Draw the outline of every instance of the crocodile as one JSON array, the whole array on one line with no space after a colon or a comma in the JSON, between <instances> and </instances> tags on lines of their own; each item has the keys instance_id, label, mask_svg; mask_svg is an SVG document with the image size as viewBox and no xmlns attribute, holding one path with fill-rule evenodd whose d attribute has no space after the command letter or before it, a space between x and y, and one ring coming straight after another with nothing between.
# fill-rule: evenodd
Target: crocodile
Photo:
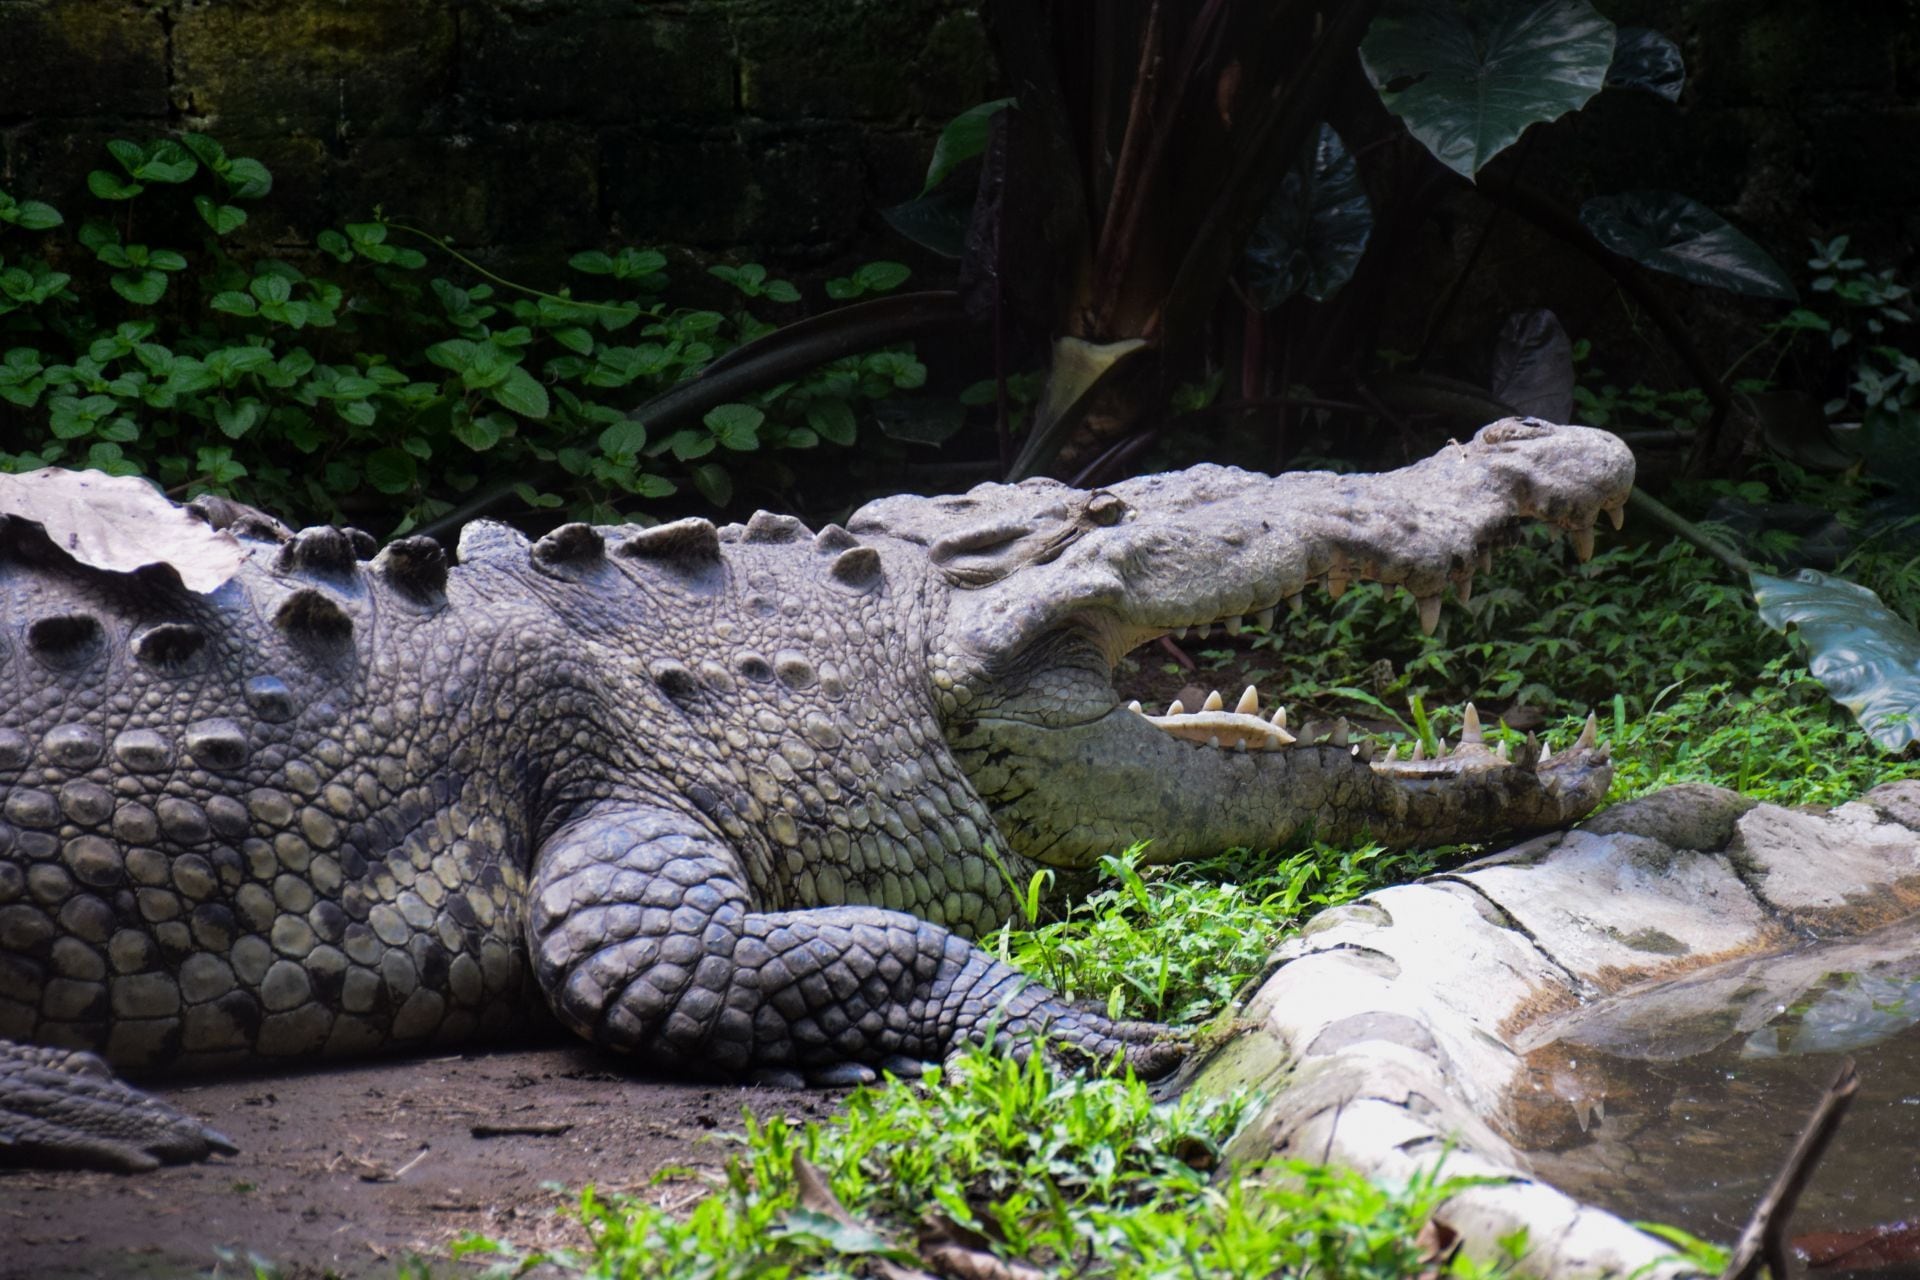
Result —
<instances>
[{"instance_id":1,"label":"crocodile","mask_svg":"<svg viewBox=\"0 0 1920 1280\"><path fill-rule=\"evenodd\" d=\"M1114 692L1115 664L1158 637L1272 621L1308 588L1371 580L1406 588L1430 631L1449 586L1463 601L1492 548L1526 519L1561 528L1589 555L1598 514L1620 515L1634 476L1626 446L1594 429L1507 418L1393 473L1265 475L1209 464L1084 491L1050 480L981 485L962 495L884 497L819 530L765 511L725 528L699 518L611 527L566 524L534 540L499 522L469 524L452 565L434 540L285 525L229 502L199 502L194 531L232 561L212 576L170 551L175 536L120 529L120 561L95 556L58 520L8 502L33 475L0 482L0 675L10 692L0 729L0 1154L136 1168L225 1148L224 1138L109 1075L222 1068L501 1038L544 1017L652 1069L830 1085L913 1071L986 1038L1156 1077L1178 1065L1187 1044L1156 1025L1118 1022L1063 999L980 949L1041 867L1072 887L1107 853L1147 836L1155 861L1304 838L1434 844L1550 829L1576 820L1603 797L1611 771L1591 733L1557 753L1490 751L1472 728L1449 754L1398 760L1264 712L1256 693L1153 715Z\"/></svg>"}]
</instances>

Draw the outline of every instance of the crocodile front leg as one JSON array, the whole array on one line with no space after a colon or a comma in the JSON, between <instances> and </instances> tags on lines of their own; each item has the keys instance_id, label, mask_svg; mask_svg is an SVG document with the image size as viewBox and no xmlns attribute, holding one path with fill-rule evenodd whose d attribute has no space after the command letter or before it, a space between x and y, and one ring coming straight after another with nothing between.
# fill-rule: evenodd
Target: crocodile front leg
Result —
<instances>
[{"instance_id":1,"label":"crocodile front leg","mask_svg":"<svg viewBox=\"0 0 1920 1280\"><path fill-rule=\"evenodd\" d=\"M686 815L663 809L604 807L568 824L543 844L537 866L528 928L536 978L562 1022L600 1044L663 1065L796 1074L815 1084L871 1079L874 1066L906 1073L995 1033L1016 1042L1030 1032L1043 1033L1053 1053L1102 1063L1119 1056L1143 1076L1160 1076L1175 1067L1186 1051L1157 1027L1116 1022L1068 1004L951 931L906 913L858 905L781 911L755 911L733 850Z\"/></svg>"}]
</instances>

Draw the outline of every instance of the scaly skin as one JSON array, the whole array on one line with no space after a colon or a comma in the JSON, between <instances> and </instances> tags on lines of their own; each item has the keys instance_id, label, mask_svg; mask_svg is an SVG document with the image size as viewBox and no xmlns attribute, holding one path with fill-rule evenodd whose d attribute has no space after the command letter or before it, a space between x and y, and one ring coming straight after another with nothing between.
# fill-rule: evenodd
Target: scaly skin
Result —
<instances>
[{"instance_id":1,"label":"scaly skin","mask_svg":"<svg viewBox=\"0 0 1920 1280\"><path fill-rule=\"evenodd\" d=\"M1570 822L1605 794L1604 756L1578 749L1539 769L1468 748L1442 764L1370 765L1338 745L1233 752L1192 739L1240 733L1264 748L1281 737L1228 715L1158 724L1118 705L1109 677L1119 655L1169 630L1265 609L1330 575L1404 582L1421 598L1463 583L1481 550L1523 515L1584 530L1631 485L1631 456L1604 433L1507 422L1414 468L1378 477L1264 477L1215 467L1140 479L1094 495L1035 481L943 499L887 498L816 535L779 515L720 530L695 519L649 530L566 527L532 545L501 525L470 526L450 574L432 543L405 539L364 565L371 544L334 530L285 531L229 505L212 516L242 536L247 558L218 591L197 595L165 568L115 573L78 564L17 518L0 546L0 673L14 697L0 717L0 1037L103 1054L118 1068L181 1070L495 1037L547 1009L584 1037L652 1064L835 1083L913 1067L987 1035L1046 1031L1057 1052L1164 1073L1183 1052L1156 1027L1116 1023L1058 1000L971 944L1012 914L1010 891L1043 864L1073 870L1141 835L1165 858L1316 833L1438 843ZM48 1119L45 1054L0 1046L0 1144L65 1150L66 1158L135 1164L199 1153L120 1132L125 1110L110 1105L103 1138L67 1096Z\"/></svg>"}]
</instances>

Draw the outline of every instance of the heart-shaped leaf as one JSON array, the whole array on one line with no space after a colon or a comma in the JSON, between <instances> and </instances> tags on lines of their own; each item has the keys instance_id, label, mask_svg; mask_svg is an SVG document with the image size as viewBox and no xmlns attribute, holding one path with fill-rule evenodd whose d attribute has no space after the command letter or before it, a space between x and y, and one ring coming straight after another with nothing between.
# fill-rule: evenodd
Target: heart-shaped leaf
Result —
<instances>
[{"instance_id":1,"label":"heart-shaped leaf","mask_svg":"<svg viewBox=\"0 0 1920 1280\"><path fill-rule=\"evenodd\" d=\"M1600 90L1614 55L1615 28L1585 0L1496 0L1464 7L1453 0L1389 0L1374 20L1360 48L1363 65L1384 103L1437 159L1469 179L1531 126L1579 109Z\"/></svg>"},{"instance_id":2,"label":"heart-shaped leaf","mask_svg":"<svg viewBox=\"0 0 1920 1280\"><path fill-rule=\"evenodd\" d=\"M1870 739L1889 752L1901 752L1920 736L1920 631L1885 607L1873 590L1805 568L1788 579L1753 572L1750 577L1762 621L1779 631L1795 625L1808 654L1810 672L1854 715Z\"/></svg>"},{"instance_id":3,"label":"heart-shaped leaf","mask_svg":"<svg viewBox=\"0 0 1920 1280\"><path fill-rule=\"evenodd\" d=\"M1789 300L1798 297L1792 282L1780 265L1761 247L1707 207L1686 196L1671 191L1640 191L1588 199L1580 209L1580 222L1607 249L1651 269L1666 272L1696 283L1752 296Z\"/></svg>"},{"instance_id":4,"label":"heart-shaped leaf","mask_svg":"<svg viewBox=\"0 0 1920 1280\"><path fill-rule=\"evenodd\" d=\"M1641 90L1671 101L1677 101L1685 84L1685 66L1681 50L1673 41L1660 32L1647 28L1623 27L1618 29L1612 62L1606 72L1606 86Z\"/></svg>"},{"instance_id":5,"label":"heart-shaped leaf","mask_svg":"<svg viewBox=\"0 0 1920 1280\"><path fill-rule=\"evenodd\" d=\"M1322 302L1338 291L1351 277L1367 245L1374 219L1355 161L1336 131L1322 122L1311 147L1283 178L1281 187L1255 227L1245 246L1243 268L1249 291L1262 309L1271 311L1297 292Z\"/></svg>"}]
</instances>

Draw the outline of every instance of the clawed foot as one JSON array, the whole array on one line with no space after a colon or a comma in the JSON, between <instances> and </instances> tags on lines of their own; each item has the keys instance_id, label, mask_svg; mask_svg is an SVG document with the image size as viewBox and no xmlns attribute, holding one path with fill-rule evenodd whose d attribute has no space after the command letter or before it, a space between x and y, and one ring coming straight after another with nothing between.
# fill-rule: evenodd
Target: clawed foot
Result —
<instances>
[{"instance_id":1,"label":"clawed foot","mask_svg":"<svg viewBox=\"0 0 1920 1280\"><path fill-rule=\"evenodd\" d=\"M94 1054L0 1042L0 1164L138 1172L163 1164L203 1160L213 1153L234 1154L238 1149L229 1139L168 1104L122 1083Z\"/></svg>"}]
</instances>

